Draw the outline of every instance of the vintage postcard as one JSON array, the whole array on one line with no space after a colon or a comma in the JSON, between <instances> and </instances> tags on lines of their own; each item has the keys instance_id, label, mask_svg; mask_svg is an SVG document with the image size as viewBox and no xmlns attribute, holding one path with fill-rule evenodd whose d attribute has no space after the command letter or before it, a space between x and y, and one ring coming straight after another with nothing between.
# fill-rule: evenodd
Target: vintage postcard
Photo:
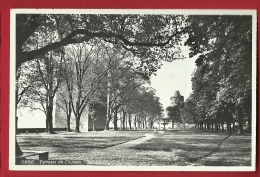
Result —
<instances>
[{"instance_id":1,"label":"vintage postcard","mask_svg":"<svg viewBox=\"0 0 260 177\"><path fill-rule=\"evenodd\" d=\"M56 171L256 171L256 29L256 10L181 10L171 9L165 10L141 9L137 10L99 9L11 9L10 40L10 58L10 96L9 169L23 171L47 170Z\"/></svg>"}]
</instances>

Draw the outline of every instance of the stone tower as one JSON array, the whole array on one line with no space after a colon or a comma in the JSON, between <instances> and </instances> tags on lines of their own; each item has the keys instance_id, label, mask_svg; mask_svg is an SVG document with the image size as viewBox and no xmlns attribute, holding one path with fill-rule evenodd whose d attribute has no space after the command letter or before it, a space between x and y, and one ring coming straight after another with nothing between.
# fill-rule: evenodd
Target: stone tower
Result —
<instances>
[{"instance_id":1,"label":"stone tower","mask_svg":"<svg viewBox=\"0 0 260 177\"><path fill-rule=\"evenodd\" d=\"M181 95L179 91L177 91L179 90L175 91L174 95L170 98L171 100L171 104L172 106L177 105L182 102L184 102L184 97L182 96Z\"/></svg>"}]
</instances>

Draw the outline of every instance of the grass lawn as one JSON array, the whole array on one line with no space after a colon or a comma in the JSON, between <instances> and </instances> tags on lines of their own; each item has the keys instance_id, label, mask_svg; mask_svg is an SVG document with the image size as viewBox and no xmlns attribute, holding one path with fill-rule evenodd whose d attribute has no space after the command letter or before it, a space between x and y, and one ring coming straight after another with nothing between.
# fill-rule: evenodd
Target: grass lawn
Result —
<instances>
[{"instance_id":1,"label":"grass lawn","mask_svg":"<svg viewBox=\"0 0 260 177\"><path fill-rule=\"evenodd\" d=\"M250 166L251 164L251 141L250 136L243 136L233 135L225 141L223 143L221 147L216 153L209 157L203 160L203 165L212 166Z\"/></svg>"},{"instance_id":2,"label":"grass lawn","mask_svg":"<svg viewBox=\"0 0 260 177\"><path fill-rule=\"evenodd\" d=\"M103 149L109 147L142 137L144 136L144 132L138 131L102 131L100 132L88 132L84 133L64 132L58 132L55 134L50 135L45 133L33 134L23 134L17 135L17 140L22 150L43 151L49 151L49 158L52 159L58 158L59 159L75 158L77 155L79 160L89 152L96 149Z\"/></svg>"},{"instance_id":3,"label":"grass lawn","mask_svg":"<svg viewBox=\"0 0 260 177\"><path fill-rule=\"evenodd\" d=\"M57 134L51 135L45 133L35 134L23 134L17 135L17 140L22 150L44 150L49 151L49 159L69 159L86 160L89 164L123 166L129 165L134 166L144 165L153 166L184 166L188 165L201 166L251 166L251 135L240 136L235 134L229 135L225 133L196 130L167 131L158 133L150 130L110 131L77 133L71 132L57 132ZM148 133L148 135L143 141L137 138L145 137ZM153 134L154 136L148 137ZM130 142L125 144L125 142Z\"/></svg>"},{"instance_id":4,"label":"grass lawn","mask_svg":"<svg viewBox=\"0 0 260 177\"><path fill-rule=\"evenodd\" d=\"M232 135L230 136L225 133L210 132L197 130L199 131L188 131L170 132L166 132L164 136L151 139L143 143L142 143L130 148L137 150L148 151L156 151L160 152L163 151L175 154L178 158L177 165L194 165L217 166L251 166L251 136L244 136Z\"/></svg>"}]
</instances>

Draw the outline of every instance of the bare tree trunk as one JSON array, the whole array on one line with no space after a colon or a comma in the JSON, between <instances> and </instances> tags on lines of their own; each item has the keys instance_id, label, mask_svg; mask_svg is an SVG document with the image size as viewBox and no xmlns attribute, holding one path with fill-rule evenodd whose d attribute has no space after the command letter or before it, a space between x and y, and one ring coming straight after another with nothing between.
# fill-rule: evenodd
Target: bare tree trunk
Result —
<instances>
[{"instance_id":1,"label":"bare tree trunk","mask_svg":"<svg viewBox=\"0 0 260 177\"><path fill-rule=\"evenodd\" d=\"M109 124L111 119L111 115L110 108L107 108L107 115L105 127L105 130L109 130Z\"/></svg>"},{"instance_id":2,"label":"bare tree trunk","mask_svg":"<svg viewBox=\"0 0 260 177\"><path fill-rule=\"evenodd\" d=\"M147 120L146 115L144 120L145 122L145 129L147 129Z\"/></svg>"},{"instance_id":3,"label":"bare tree trunk","mask_svg":"<svg viewBox=\"0 0 260 177\"><path fill-rule=\"evenodd\" d=\"M131 130L131 117L130 112L128 115L129 127Z\"/></svg>"},{"instance_id":4,"label":"bare tree trunk","mask_svg":"<svg viewBox=\"0 0 260 177\"><path fill-rule=\"evenodd\" d=\"M243 115L242 110L240 106L238 106L237 109L237 114L239 126L239 130L238 134L244 134L243 127Z\"/></svg>"},{"instance_id":5,"label":"bare tree trunk","mask_svg":"<svg viewBox=\"0 0 260 177\"><path fill-rule=\"evenodd\" d=\"M125 125L126 123L125 128L126 130L127 128L127 113L125 116Z\"/></svg>"},{"instance_id":6,"label":"bare tree trunk","mask_svg":"<svg viewBox=\"0 0 260 177\"><path fill-rule=\"evenodd\" d=\"M118 119L117 115L118 109L115 109L114 112L114 130L118 130L117 123Z\"/></svg>"},{"instance_id":7,"label":"bare tree trunk","mask_svg":"<svg viewBox=\"0 0 260 177\"><path fill-rule=\"evenodd\" d=\"M23 153L20 148L19 144L17 142L16 136L15 137L15 156L19 156L24 154ZM18 131L17 126L18 119L17 112L17 106L18 94L18 90L16 87L16 106L15 110L16 108L15 113L16 128L16 134L17 134ZM18 68L18 66L16 69L16 73Z\"/></svg>"},{"instance_id":8,"label":"bare tree trunk","mask_svg":"<svg viewBox=\"0 0 260 177\"><path fill-rule=\"evenodd\" d=\"M165 129L165 118L164 121L164 125L163 123L164 127L164 131Z\"/></svg>"},{"instance_id":9,"label":"bare tree trunk","mask_svg":"<svg viewBox=\"0 0 260 177\"><path fill-rule=\"evenodd\" d=\"M231 112L228 108L229 107L225 107L224 110L224 115L226 119L227 129L227 130L231 135L232 131L231 126L231 121L232 117Z\"/></svg>"},{"instance_id":10,"label":"bare tree trunk","mask_svg":"<svg viewBox=\"0 0 260 177\"><path fill-rule=\"evenodd\" d=\"M248 131L251 132L251 126L252 122L251 117L251 112L249 108L245 108L244 110L246 115L248 119Z\"/></svg>"},{"instance_id":11,"label":"bare tree trunk","mask_svg":"<svg viewBox=\"0 0 260 177\"><path fill-rule=\"evenodd\" d=\"M93 123L92 130L93 131L95 131L95 118L93 116L93 120L92 123L93 121L92 125Z\"/></svg>"},{"instance_id":12,"label":"bare tree trunk","mask_svg":"<svg viewBox=\"0 0 260 177\"><path fill-rule=\"evenodd\" d=\"M15 121L16 119L15 124L15 133L18 134L19 134L18 127L18 117L16 115L16 117Z\"/></svg>"},{"instance_id":13,"label":"bare tree trunk","mask_svg":"<svg viewBox=\"0 0 260 177\"><path fill-rule=\"evenodd\" d=\"M252 125L251 115L249 114L247 115L248 119L248 131L252 132L251 131L252 127L251 129Z\"/></svg>"},{"instance_id":14,"label":"bare tree trunk","mask_svg":"<svg viewBox=\"0 0 260 177\"><path fill-rule=\"evenodd\" d=\"M70 117L67 116L67 132L70 132L71 131L70 124Z\"/></svg>"},{"instance_id":15,"label":"bare tree trunk","mask_svg":"<svg viewBox=\"0 0 260 177\"><path fill-rule=\"evenodd\" d=\"M123 126L123 130L125 130L125 123L126 113L124 109L123 112L123 121L122 119Z\"/></svg>"},{"instance_id":16,"label":"bare tree trunk","mask_svg":"<svg viewBox=\"0 0 260 177\"><path fill-rule=\"evenodd\" d=\"M224 122L221 122L222 132L225 132L224 127Z\"/></svg>"},{"instance_id":17,"label":"bare tree trunk","mask_svg":"<svg viewBox=\"0 0 260 177\"><path fill-rule=\"evenodd\" d=\"M46 125L46 133L50 132L49 131L48 122L48 116L46 114L46 123L45 121Z\"/></svg>"},{"instance_id":18,"label":"bare tree trunk","mask_svg":"<svg viewBox=\"0 0 260 177\"><path fill-rule=\"evenodd\" d=\"M122 111L120 111L120 127L121 131L123 128L122 115Z\"/></svg>"},{"instance_id":19,"label":"bare tree trunk","mask_svg":"<svg viewBox=\"0 0 260 177\"><path fill-rule=\"evenodd\" d=\"M49 108L48 115L48 125L49 133L51 134L55 133L53 131L53 116L52 115L53 109L52 104Z\"/></svg>"},{"instance_id":20,"label":"bare tree trunk","mask_svg":"<svg viewBox=\"0 0 260 177\"><path fill-rule=\"evenodd\" d=\"M111 81L111 72L109 68L108 70L107 77L108 75L107 84L107 114L106 121L105 130L109 130L109 123L111 119L111 84L112 86Z\"/></svg>"},{"instance_id":21,"label":"bare tree trunk","mask_svg":"<svg viewBox=\"0 0 260 177\"><path fill-rule=\"evenodd\" d=\"M78 115L74 118L76 118L76 121L75 132L78 133L80 132L80 116Z\"/></svg>"},{"instance_id":22,"label":"bare tree trunk","mask_svg":"<svg viewBox=\"0 0 260 177\"><path fill-rule=\"evenodd\" d=\"M69 103L68 108L67 112L68 110L67 115L67 131L70 132L71 130L70 126L70 122L72 110L72 105L70 104L72 104L70 100Z\"/></svg>"},{"instance_id":23,"label":"bare tree trunk","mask_svg":"<svg viewBox=\"0 0 260 177\"><path fill-rule=\"evenodd\" d=\"M231 123L229 120L227 124L228 130L228 131L231 135L232 132Z\"/></svg>"},{"instance_id":24,"label":"bare tree trunk","mask_svg":"<svg viewBox=\"0 0 260 177\"><path fill-rule=\"evenodd\" d=\"M18 134L19 134L18 129L18 117L17 112L19 100L18 102L19 97L18 99L19 96L17 95L19 95L18 90L19 90L18 85L19 79L21 75L21 69L19 66L19 71L17 68L16 75L16 82L15 97L15 133Z\"/></svg>"},{"instance_id":25,"label":"bare tree trunk","mask_svg":"<svg viewBox=\"0 0 260 177\"><path fill-rule=\"evenodd\" d=\"M215 124L215 130L218 131L219 129L217 121Z\"/></svg>"},{"instance_id":26,"label":"bare tree trunk","mask_svg":"<svg viewBox=\"0 0 260 177\"><path fill-rule=\"evenodd\" d=\"M235 120L232 124L233 133L234 131L235 133L236 128L235 130Z\"/></svg>"},{"instance_id":27,"label":"bare tree trunk","mask_svg":"<svg viewBox=\"0 0 260 177\"><path fill-rule=\"evenodd\" d=\"M137 117L135 115L134 122L134 128L137 129L136 125L137 119Z\"/></svg>"},{"instance_id":28,"label":"bare tree trunk","mask_svg":"<svg viewBox=\"0 0 260 177\"><path fill-rule=\"evenodd\" d=\"M208 119L207 122L207 130L210 130L210 123Z\"/></svg>"}]
</instances>

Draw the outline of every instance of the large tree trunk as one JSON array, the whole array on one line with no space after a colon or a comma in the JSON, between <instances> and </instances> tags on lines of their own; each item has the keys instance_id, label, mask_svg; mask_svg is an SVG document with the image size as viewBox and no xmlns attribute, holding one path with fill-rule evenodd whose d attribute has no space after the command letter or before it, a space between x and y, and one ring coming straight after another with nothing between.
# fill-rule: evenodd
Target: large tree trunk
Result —
<instances>
[{"instance_id":1,"label":"large tree trunk","mask_svg":"<svg viewBox=\"0 0 260 177\"><path fill-rule=\"evenodd\" d=\"M233 122L232 125L233 132L235 132L236 128L235 130L235 122Z\"/></svg>"},{"instance_id":2,"label":"large tree trunk","mask_svg":"<svg viewBox=\"0 0 260 177\"><path fill-rule=\"evenodd\" d=\"M244 134L243 129L243 115L242 110L240 106L238 106L237 109L237 113L239 128L239 130L238 134Z\"/></svg>"},{"instance_id":3,"label":"large tree trunk","mask_svg":"<svg viewBox=\"0 0 260 177\"><path fill-rule=\"evenodd\" d=\"M95 131L95 117L92 117L92 131Z\"/></svg>"},{"instance_id":4,"label":"large tree trunk","mask_svg":"<svg viewBox=\"0 0 260 177\"><path fill-rule=\"evenodd\" d=\"M127 129L127 113L125 116L125 129Z\"/></svg>"},{"instance_id":5,"label":"large tree trunk","mask_svg":"<svg viewBox=\"0 0 260 177\"><path fill-rule=\"evenodd\" d=\"M70 132L71 131L70 124L70 118L72 117L68 116L67 117L67 132Z\"/></svg>"},{"instance_id":6,"label":"large tree trunk","mask_svg":"<svg viewBox=\"0 0 260 177\"><path fill-rule=\"evenodd\" d=\"M164 124L164 129L162 130L165 130L165 124L166 126L165 122L165 118L164 121L163 119L164 123L163 126Z\"/></svg>"},{"instance_id":7,"label":"large tree trunk","mask_svg":"<svg viewBox=\"0 0 260 177\"><path fill-rule=\"evenodd\" d=\"M224 127L224 122L221 122L222 132L225 132Z\"/></svg>"},{"instance_id":8,"label":"large tree trunk","mask_svg":"<svg viewBox=\"0 0 260 177\"><path fill-rule=\"evenodd\" d=\"M134 122L134 128L137 129L136 122L137 124L137 117L135 115Z\"/></svg>"},{"instance_id":9,"label":"large tree trunk","mask_svg":"<svg viewBox=\"0 0 260 177\"><path fill-rule=\"evenodd\" d=\"M70 100L69 103L68 107L67 120L67 131L70 132L71 130L70 126L70 122L72 110L72 105L70 104L72 104Z\"/></svg>"},{"instance_id":10,"label":"large tree trunk","mask_svg":"<svg viewBox=\"0 0 260 177\"><path fill-rule=\"evenodd\" d=\"M16 117L15 121L16 119L15 124L15 134L19 134L18 129L18 117L16 115Z\"/></svg>"},{"instance_id":11,"label":"large tree trunk","mask_svg":"<svg viewBox=\"0 0 260 177\"><path fill-rule=\"evenodd\" d=\"M46 114L46 123L45 121L46 125L46 133L50 132L49 131L48 120L48 116Z\"/></svg>"},{"instance_id":12,"label":"large tree trunk","mask_svg":"<svg viewBox=\"0 0 260 177\"><path fill-rule=\"evenodd\" d=\"M18 89L16 89L16 101L15 114L15 118L16 126L15 124L16 128L15 126L16 134L18 132L17 125L18 120L17 111L17 107L18 93ZM23 155L23 152L22 152L18 143L16 139L16 135L15 138L15 156L18 156ZM18 69L18 64L16 67L16 72Z\"/></svg>"},{"instance_id":13,"label":"large tree trunk","mask_svg":"<svg viewBox=\"0 0 260 177\"><path fill-rule=\"evenodd\" d=\"M210 130L210 123L208 119L207 122L207 130Z\"/></svg>"},{"instance_id":14,"label":"large tree trunk","mask_svg":"<svg viewBox=\"0 0 260 177\"><path fill-rule=\"evenodd\" d=\"M215 124L215 130L218 131L219 129L217 121Z\"/></svg>"},{"instance_id":15,"label":"large tree trunk","mask_svg":"<svg viewBox=\"0 0 260 177\"><path fill-rule=\"evenodd\" d=\"M18 117L17 113L18 105L18 93L19 95L18 90L18 84L16 84L15 97L15 118L16 116L15 121L15 133L18 134L19 134L18 129ZM21 73L17 71L16 76L16 83L20 82L19 81L20 75Z\"/></svg>"},{"instance_id":16,"label":"large tree trunk","mask_svg":"<svg viewBox=\"0 0 260 177\"><path fill-rule=\"evenodd\" d=\"M118 119L117 114L118 110L116 108L114 111L114 130L118 130L117 123Z\"/></svg>"},{"instance_id":17,"label":"large tree trunk","mask_svg":"<svg viewBox=\"0 0 260 177\"><path fill-rule=\"evenodd\" d=\"M111 108L107 109L107 115L105 127L105 130L109 130L109 125L111 118L111 114L110 109Z\"/></svg>"},{"instance_id":18,"label":"large tree trunk","mask_svg":"<svg viewBox=\"0 0 260 177\"><path fill-rule=\"evenodd\" d=\"M153 129L153 126L154 122L152 120L150 123L150 128Z\"/></svg>"},{"instance_id":19,"label":"large tree trunk","mask_svg":"<svg viewBox=\"0 0 260 177\"><path fill-rule=\"evenodd\" d=\"M126 113L123 109L123 117L122 122L123 126L123 130L125 130L125 123Z\"/></svg>"},{"instance_id":20,"label":"large tree trunk","mask_svg":"<svg viewBox=\"0 0 260 177\"><path fill-rule=\"evenodd\" d=\"M248 108L243 109L245 110L245 113L248 119L248 131L251 132L251 125L252 127L251 123L252 125L251 114L251 110Z\"/></svg>"},{"instance_id":21,"label":"large tree trunk","mask_svg":"<svg viewBox=\"0 0 260 177\"><path fill-rule=\"evenodd\" d=\"M123 128L122 115L122 111L120 111L120 127L121 131Z\"/></svg>"},{"instance_id":22,"label":"large tree trunk","mask_svg":"<svg viewBox=\"0 0 260 177\"><path fill-rule=\"evenodd\" d=\"M109 124L110 120L108 119L106 119L105 128L105 130L109 130Z\"/></svg>"},{"instance_id":23,"label":"large tree trunk","mask_svg":"<svg viewBox=\"0 0 260 177\"><path fill-rule=\"evenodd\" d=\"M111 119L111 84L112 86L111 81L111 72L108 68L108 70L107 77L108 75L107 84L107 114L106 121L105 130L109 130L109 123Z\"/></svg>"},{"instance_id":24,"label":"large tree trunk","mask_svg":"<svg viewBox=\"0 0 260 177\"><path fill-rule=\"evenodd\" d=\"M131 116L132 115L128 114L129 127L131 130Z\"/></svg>"},{"instance_id":25,"label":"large tree trunk","mask_svg":"<svg viewBox=\"0 0 260 177\"><path fill-rule=\"evenodd\" d=\"M248 118L248 131L251 132L252 127L251 129L252 126L251 115L247 116Z\"/></svg>"},{"instance_id":26,"label":"large tree trunk","mask_svg":"<svg viewBox=\"0 0 260 177\"><path fill-rule=\"evenodd\" d=\"M75 117L76 121L75 132L78 133L80 132L80 116L78 115Z\"/></svg>"},{"instance_id":27,"label":"large tree trunk","mask_svg":"<svg viewBox=\"0 0 260 177\"><path fill-rule=\"evenodd\" d=\"M147 129L147 122L146 115L144 120L145 122L145 129Z\"/></svg>"},{"instance_id":28,"label":"large tree trunk","mask_svg":"<svg viewBox=\"0 0 260 177\"><path fill-rule=\"evenodd\" d=\"M226 121L227 127L227 131L230 133L232 133L231 124L230 112L228 108L229 107L224 107L224 116Z\"/></svg>"},{"instance_id":29,"label":"large tree trunk","mask_svg":"<svg viewBox=\"0 0 260 177\"><path fill-rule=\"evenodd\" d=\"M53 115L52 117L53 108L50 104L47 108L46 126L47 126L46 129L47 133L51 134L55 133L53 131Z\"/></svg>"}]
</instances>

